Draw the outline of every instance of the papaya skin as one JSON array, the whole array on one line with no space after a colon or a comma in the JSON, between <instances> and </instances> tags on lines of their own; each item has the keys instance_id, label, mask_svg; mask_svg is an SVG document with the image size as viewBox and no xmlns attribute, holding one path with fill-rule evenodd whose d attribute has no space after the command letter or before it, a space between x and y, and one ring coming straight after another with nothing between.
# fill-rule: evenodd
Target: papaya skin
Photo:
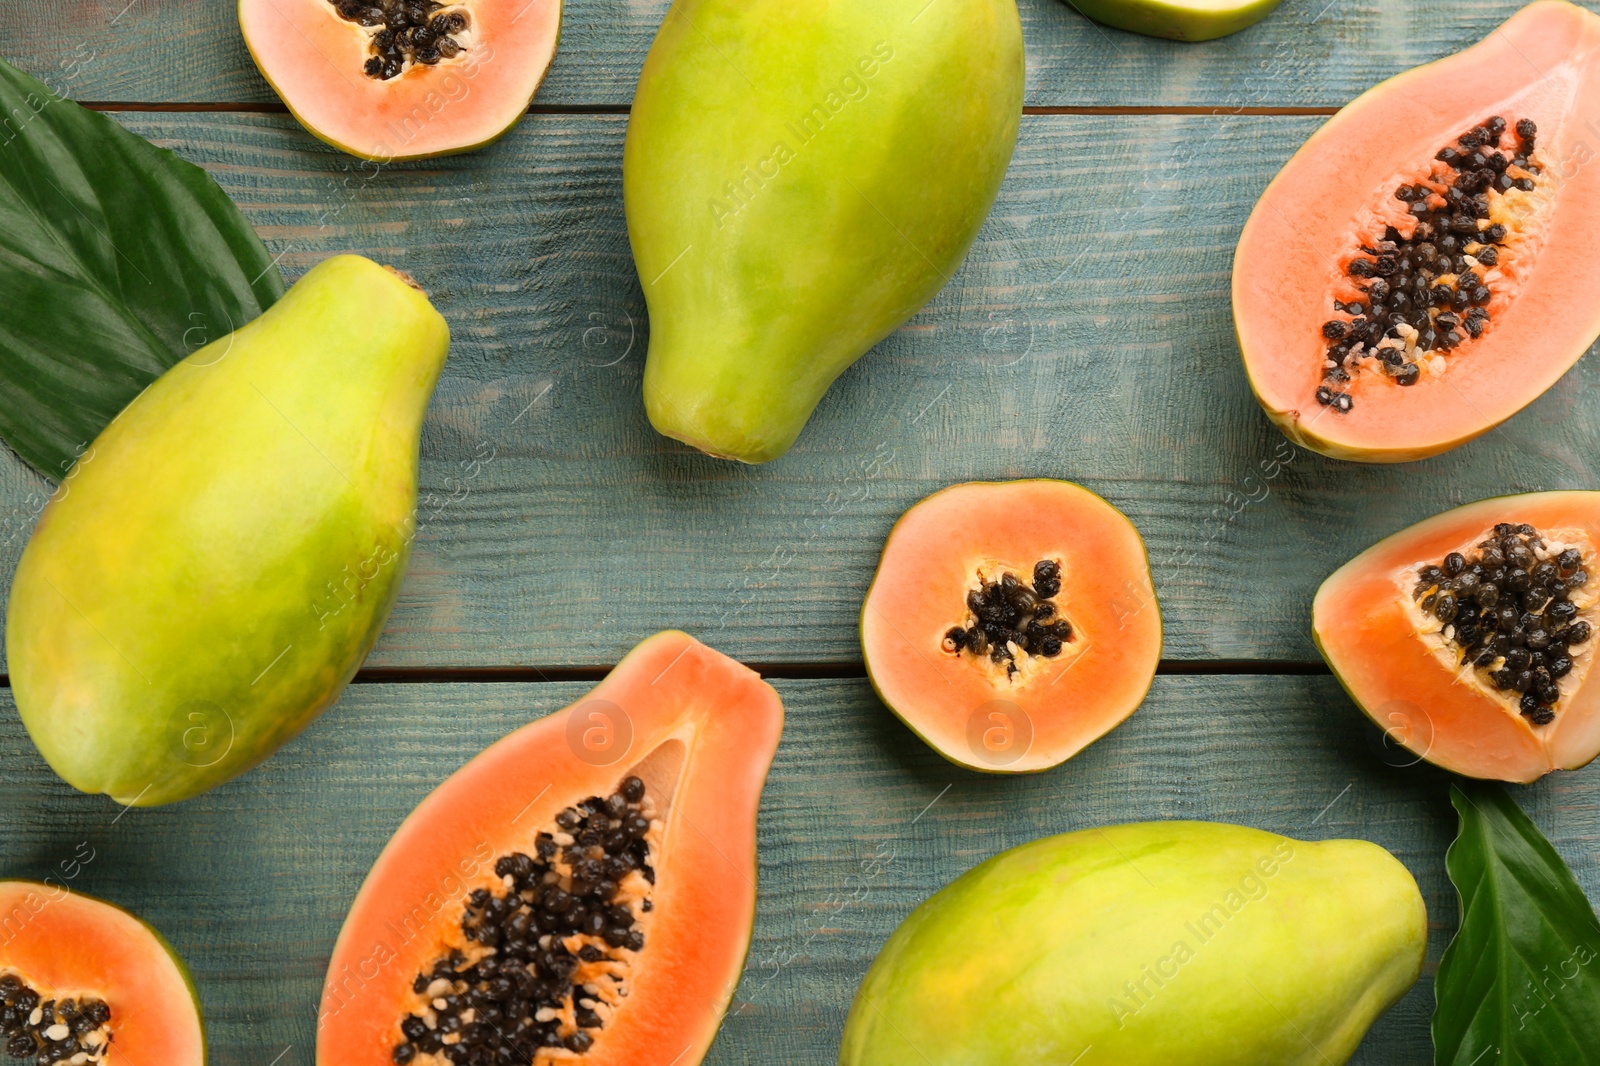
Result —
<instances>
[{"instance_id":1,"label":"papaya skin","mask_svg":"<svg viewBox=\"0 0 1600 1066\"><path fill-rule=\"evenodd\" d=\"M193 353L157 380L109 425L80 459L44 512L19 564L7 608L7 653L15 699L28 732L51 767L73 787L130 805L153 806L195 796L262 761L333 702L373 645L402 582L413 528L421 420L448 349L448 327L423 294L398 274L357 256L338 256L316 266L259 319Z\"/></svg>"},{"instance_id":2,"label":"papaya skin","mask_svg":"<svg viewBox=\"0 0 1600 1066\"><path fill-rule=\"evenodd\" d=\"M1197 822L1153 822L1078 831L1012 848L973 869L925 902L894 933L862 982L843 1035L840 1066L1008 1066L1021 1062L1130 1066L1320 1066L1347 1061L1373 1020L1407 992L1421 972L1426 947L1426 912L1417 884L1399 861L1375 844L1346 840L1309 843L1239 826Z\"/></svg>"},{"instance_id":3,"label":"papaya skin","mask_svg":"<svg viewBox=\"0 0 1600 1066\"><path fill-rule=\"evenodd\" d=\"M774 0L698 0L673 5L647 57L632 110L624 152L624 194L630 238L650 314L650 338L644 381L645 408L656 430L716 456L759 464L785 453L837 375L926 304L954 274L989 213L1011 158L1020 121L1024 75L1023 41L1015 0L884 0L878 3L785 4Z\"/></svg>"},{"instance_id":4,"label":"papaya skin","mask_svg":"<svg viewBox=\"0 0 1600 1066\"><path fill-rule=\"evenodd\" d=\"M1069 0L1072 7L1097 22L1139 34L1185 42L1207 41L1236 33L1263 19L1282 4L1282 0Z\"/></svg>"}]
</instances>

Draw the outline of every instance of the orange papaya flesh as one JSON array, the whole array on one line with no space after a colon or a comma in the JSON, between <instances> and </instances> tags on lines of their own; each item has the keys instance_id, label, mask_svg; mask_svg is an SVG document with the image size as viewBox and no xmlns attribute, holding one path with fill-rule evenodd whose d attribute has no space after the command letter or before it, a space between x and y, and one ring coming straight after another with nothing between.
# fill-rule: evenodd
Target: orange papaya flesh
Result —
<instances>
[{"instance_id":1,"label":"orange papaya flesh","mask_svg":"<svg viewBox=\"0 0 1600 1066\"><path fill-rule=\"evenodd\" d=\"M755 673L681 633L666 632L644 641L583 700L500 739L440 785L402 824L368 875L334 948L321 1006L316 1061L324 1066L449 1062L449 1046L460 1042L529 1063L580 1062L588 1066L693 1066L708 1049L742 970L754 915L756 814L762 786L782 729L782 702Z\"/></svg>"},{"instance_id":2,"label":"orange papaya flesh","mask_svg":"<svg viewBox=\"0 0 1600 1066\"><path fill-rule=\"evenodd\" d=\"M554 56L560 32L561 0L463 0L451 4L413 0L239 0L239 19L244 39L261 73L304 127L315 136L350 154L383 163L451 154L481 147L507 132L524 115Z\"/></svg>"},{"instance_id":3,"label":"orange papaya flesh","mask_svg":"<svg viewBox=\"0 0 1600 1066\"><path fill-rule=\"evenodd\" d=\"M1380 462L1411 461L1449 450L1502 422L1543 393L1590 347L1600 330L1600 191L1600 17L1564 0L1531 3L1477 46L1386 81L1351 103L1313 135L1268 186L1243 230L1236 255L1232 291L1237 334L1251 386L1266 412L1292 440L1335 458Z\"/></svg>"},{"instance_id":4,"label":"orange papaya flesh","mask_svg":"<svg viewBox=\"0 0 1600 1066\"><path fill-rule=\"evenodd\" d=\"M861 614L861 639L868 675L884 703L937 752L959 765L990 772L1034 772L1060 764L1128 717L1140 705L1152 682L1162 648L1162 627L1143 541L1129 519L1096 494L1066 481L1036 479L1010 482L972 482L949 487L912 506L891 531Z\"/></svg>"},{"instance_id":5,"label":"orange papaya flesh","mask_svg":"<svg viewBox=\"0 0 1600 1066\"><path fill-rule=\"evenodd\" d=\"M57 885L18 880L0 880L0 1019L4 1019L0 1048L10 1059L89 1066L102 1063L160 1063L175 1066L198 1066L205 1061L204 1033L198 1000L187 969L171 947L154 930L123 909Z\"/></svg>"},{"instance_id":6,"label":"orange papaya flesh","mask_svg":"<svg viewBox=\"0 0 1600 1066\"><path fill-rule=\"evenodd\" d=\"M1580 768L1600 754L1600 690L1591 679L1600 583L1600 491L1557 491L1493 498L1445 512L1381 541L1340 568L1320 587L1313 604L1313 637L1327 663L1356 704L1400 746L1453 772L1480 778L1530 783L1551 770Z\"/></svg>"}]
</instances>

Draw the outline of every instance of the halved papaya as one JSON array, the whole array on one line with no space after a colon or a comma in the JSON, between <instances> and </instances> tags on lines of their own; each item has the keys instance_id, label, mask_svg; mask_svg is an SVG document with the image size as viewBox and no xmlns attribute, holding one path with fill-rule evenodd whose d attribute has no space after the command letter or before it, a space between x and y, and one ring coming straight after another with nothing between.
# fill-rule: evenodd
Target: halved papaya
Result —
<instances>
[{"instance_id":1,"label":"halved papaya","mask_svg":"<svg viewBox=\"0 0 1600 1066\"><path fill-rule=\"evenodd\" d=\"M1600 335L1600 190L1600 17L1564 0L1541 0L1524 8L1477 46L1386 81L1348 105L1312 136L1269 185L1243 229L1233 271L1233 304L1238 338L1251 386L1269 416L1291 440L1335 458L1396 463L1435 455L1474 438L1513 415L1548 389Z\"/></svg>"},{"instance_id":2,"label":"halved papaya","mask_svg":"<svg viewBox=\"0 0 1600 1066\"><path fill-rule=\"evenodd\" d=\"M861 613L861 639L868 675L884 703L939 754L964 767L990 772L1035 772L1058 765L1127 718L1140 705L1152 682L1162 649L1162 624L1143 540L1128 518L1098 495L1067 481L1035 479L1006 482L970 482L945 488L910 507L891 531Z\"/></svg>"},{"instance_id":3,"label":"halved papaya","mask_svg":"<svg viewBox=\"0 0 1600 1066\"><path fill-rule=\"evenodd\" d=\"M0 883L0 1047L9 1058L43 1065L93 1066L100 1063L159 1064L166 1066L198 1066L205 1061L204 1033L198 997L186 967L172 947L153 929L124 909L55 884L3 879Z\"/></svg>"},{"instance_id":4,"label":"halved papaya","mask_svg":"<svg viewBox=\"0 0 1600 1066\"><path fill-rule=\"evenodd\" d=\"M1323 656L1352 699L1396 744L1451 771L1474 777L1529 783L1551 770L1580 768L1600 754L1600 689L1591 680L1600 588L1600 491L1556 491L1492 498L1445 512L1382 540L1340 568L1321 585L1312 608L1313 637Z\"/></svg>"},{"instance_id":5,"label":"halved papaya","mask_svg":"<svg viewBox=\"0 0 1600 1066\"><path fill-rule=\"evenodd\" d=\"M333 951L319 1018L317 1061L322 1066L581 1062L587 1066L692 1066L702 1060L740 976L755 913L756 817L762 786L782 730L782 702L755 673L679 632L664 632L641 643L585 699L500 739L441 784L404 822L379 857L356 899Z\"/></svg>"},{"instance_id":6,"label":"halved papaya","mask_svg":"<svg viewBox=\"0 0 1600 1066\"><path fill-rule=\"evenodd\" d=\"M261 73L304 127L316 137L352 155L384 163L471 151L492 142L511 129L527 109L554 56L559 37L562 0L241 0L237 9L243 37Z\"/></svg>"}]
</instances>

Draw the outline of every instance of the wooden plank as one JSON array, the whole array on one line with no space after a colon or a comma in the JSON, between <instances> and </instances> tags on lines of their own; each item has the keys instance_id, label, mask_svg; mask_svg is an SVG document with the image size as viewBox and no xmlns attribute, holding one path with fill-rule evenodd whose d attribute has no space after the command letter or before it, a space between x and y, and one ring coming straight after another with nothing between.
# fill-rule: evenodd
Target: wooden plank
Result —
<instances>
[{"instance_id":1,"label":"wooden plank","mask_svg":"<svg viewBox=\"0 0 1600 1066\"><path fill-rule=\"evenodd\" d=\"M1428 974L1369 1037L1356 1063L1413 1064L1427 1060L1431 975L1457 919L1442 855L1456 828L1443 774L1424 768L1395 769L1377 756L1381 746L1329 678L1235 677L1162 678L1136 717L1061 770L1010 779L959 771L924 747L857 681L778 682L787 706L786 734L763 800L760 824L760 903L754 941L732 1015L710 1058L712 1064L832 1064L852 992L886 935L934 889L1001 849L1052 833L1124 821L1190 818L1244 823L1306 839L1364 837L1391 849L1418 878L1430 911ZM281 1066L310 1064L319 984L345 909L390 832L433 785L498 736L581 695L586 685L355 685L333 711L264 767L201 798L173 807L122 813L108 799L79 795L55 779L32 749L4 692L0 709L0 875L40 877L57 874L84 841L94 854L70 885L137 909L175 943L194 969L207 1015L213 1066L260 1066L285 1051ZM1575 870L1592 899L1600 895L1600 779L1593 770L1557 777L1516 794Z\"/></svg>"},{"instance_id":2,"label":"wooden plank","mask_svg":"<svg viewBox=\"0 0 1600 1066\"><path fill-rule=\"evenodd\" d=\"M1081 480L1130 514L1148 540L1166 620L1168 657L1315 659L1306 616L1319 580L1373 540L1450 505L1503 492L1600 484L1600 361L1583 361L1534 406L1485 438L1429 462L1389 468L1335 462L1289 448L1252 400L1234 344L1227 290L1236 233L1262 187L1319 120L1275 117L1031 117L996 211L963 269L931 306L842 377L789 457L756 469L709 459L653 433L639 399L647 321L622 222L619 116L534 117L491 152L363 175L280 116L127 116L133 127L207 165L249 215L292 276L333 252L362 251L417 276L453 325L454 347L424 434L424 511L410 578L372 664L395 667L606 664L658 628L687 627L749 662L857 660L855 617L890 525L910 503L954 480L1048 475ZM0 580L8 584L46 485L8 454L0 459Z\"/></svg>"},{"instance_id":3,"label":"wooden plank","mask_svg":"<svg viewBox=\"0 0 1600 1066\"><path fill-rule=\"evenodd\" d=\"M1186 46L1099 27L1059 0L1019 0L1028 48L1028 104L1039 106L1337 107L1385 77L1477 42L1522 5L1521 0L1426 0L1400 5L1367 0L1289 0L1262 24L1223 40ZM276 102L240 39L233 0L209 0L179 4L140 0L78 0L53 6L49 18L13 16L0 29L0 54L81 100L204 103ZM560 53L536 103L546 106L625 104L630 100L643 58L671 0L572 0L566 7Z\"/></svg>"}]
</instances>

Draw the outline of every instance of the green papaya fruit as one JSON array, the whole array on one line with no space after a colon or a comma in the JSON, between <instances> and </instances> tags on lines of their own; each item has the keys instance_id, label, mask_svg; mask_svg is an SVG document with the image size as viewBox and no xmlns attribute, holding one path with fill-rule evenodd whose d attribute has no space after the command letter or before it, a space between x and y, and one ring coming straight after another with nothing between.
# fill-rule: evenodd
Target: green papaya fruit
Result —
<instances>
[{"instance_id":1,"label":"green papaya fruit","mask_svg":"<svg viewBox=\"0 0 1600 1066\"><path fill-rule=\"evenodd\" d=\"M1012 1066L1021 1062L1102 1066L1329 1066L1347 1061L1373 1020L1402 996L1418 978L1426 952L1426 913L1417 884L1401 863L1375 844L1347 840L1307 843L1244 827L1200 822L1157 822L1073 832L1013 848L974 868L926 901L894 932L862 983L845 1028L841 1066Z\"/></svg>"},{"instance_id":2,"label":"green papaya fruit","mask_svg":"<svg viewBox=\"0 0 1600 1066\"><path fill-rule=\"evenodd\" d=\"M1072 6L1088 17L1107 25L1148 36L1191 42L1207 41L1235 33L1260 21L1280 5L1283 0L1069 0Z\"/></svg>"},{"instance_id":3,"label":"green papaya fruit","mask_svg":"<svg viewBox=\"0 0 1600 1066\"><path fill-rule=\"evenodd\" d=\"M831 0L799 4L777 0L680 0L671 7L647 57L632 108L624 151L624 194L629 233L651 320L644 389L647 412L657 430L719 457L762 463L786 452L836 376L920 309L953 276L997 196L1018 135L1024 83L1023 40L1015 0Z\"/></svg>"},{"instance_id":4,"label":"green papaya fruit","mask_svg":"<svg viewBox=\"0 0 1600 1066\"><path fill-rule=\"evenodd\" d=\"M421 421L448 348L448 326L423 294L396 273L355 255L319 263L260 318L196 351L167 371L108 425L77 463L43 513L19 563L7 607L6 646L14 697L29 733L51 767L72 786L141 807L189 798L235 776L267 757L333 702L372 646L401 584L413 531Z\"/></svg>"}]
</instances>

